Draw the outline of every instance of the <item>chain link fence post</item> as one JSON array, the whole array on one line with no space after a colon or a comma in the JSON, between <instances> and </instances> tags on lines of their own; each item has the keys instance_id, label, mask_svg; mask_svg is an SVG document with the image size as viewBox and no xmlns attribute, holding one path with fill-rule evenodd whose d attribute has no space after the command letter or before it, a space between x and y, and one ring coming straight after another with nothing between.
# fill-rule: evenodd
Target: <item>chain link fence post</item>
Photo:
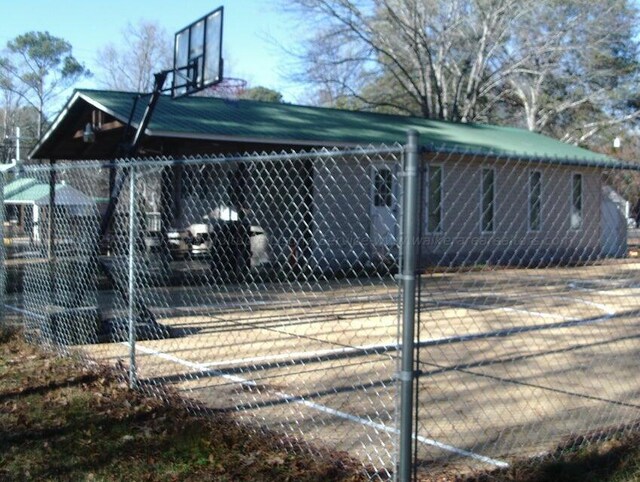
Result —
<instances>
[{"instance_id":1,"label":"chain link fence post","mask_svg":"<svg viewBox=\"0 0 640 482\"><path fill-rule=\"evenodd\" d=\"M51 307L55 306L56 300L56 226L56 195L55 188L57 181L56 160L51 158L49 166L49 176L48 180L49 184L48 198L48 214L47 251L49 275L48 286L48 298L47 302L48 312L44 321L45 335L47 343L55 345L56 341L57 323L57 318L51 315Z\"/></svg>"},{"instance_id":2,"label":"chain link fence post","mask_svg":"<svg viewBox=\"0 0 640 482\"><path fill-rule=\"evenodd\" d=\"M136 278L135 267L136 245L138 237L137 228L136 189L136 167L132 164L129 168L129 178L130 182L129 191L129 205L128 216L129 220L128 235L128 322L129 362L129 385L132 389L136 387L137 383L136 354L136 323L137 313L135 308L136 298Z\"/></svg>"},{"instance_id":3,"label":"chain link fence post","mask_svg":"<svg viewBox=\"0 0 640 482\"><path fill-rule=\"evenodd\" d=\"M6 323L5 311L7 278L6 249L5 246L5 234L4 225L5 219L4 196L4 191L6 171L0 173L0 205L3 207L0 210L0 326Z\"/></svg>"},{"instance_id":4,"label":"chain link fence post","mask_svg":"<svg viewBox=\"0 0 640 482\"><path fill-rule=\"evenodd\" d=\"M413 436L413 397L415 373L414 368L415 293L416 287L416 258L418 235L417 231L419 207L419 138L417 131L411 130L408 134L403 167L403 215L400 240L402 252L401 256L402 264L400 278L402 285L402 326L401 369L398 376L401 382L400 401L400 446L398 476L399 482L408 482L411 477L412 444Z\"/></svg>"}]
</instances>

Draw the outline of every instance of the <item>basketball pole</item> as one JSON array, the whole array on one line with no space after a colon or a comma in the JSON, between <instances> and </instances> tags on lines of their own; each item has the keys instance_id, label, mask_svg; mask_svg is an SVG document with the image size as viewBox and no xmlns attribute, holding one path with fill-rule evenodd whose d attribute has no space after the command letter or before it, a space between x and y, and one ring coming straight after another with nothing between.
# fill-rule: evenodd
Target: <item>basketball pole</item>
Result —
<instances>
[{"instance_id":1,"label":"basketball pole","mask_svg":"<svg viewBox=\"0 0 640 482\"><path fill-rule=\"evenodd\" d=\"M154 88L149 101L146 107L142 118L139 124L133 139L128 148L128 157L132 157L136 155L139 144L150 121L158 101L164 89L164 85L168 74L173 70L164 70L154 75L155 82L154 84Z\"/></svg>"},{"instance_id":2,"label":"basketball pole","mask_svg":"<svg viewBox=\"0 0 640 482\"><path fill-rule=\"evenodd\" d=\"M157 103L163 91L165 82L170 70L166 70L155 74L154 89L131 142L126 146L125 155L130 160L137 155L139 145L154 113ZM121 191L126 183L126 179L129 174L127 169L123 169L120 173L116 174L110 195L110 199L100 229L100 239L104 239L112 224ZM103 270L115 289L122 297L127 304L135 308L136 317L141 317L147 322L157 327L157 322L152 312L140 301L131 299L131 292L124 287L117 279L106 265L103 265ZM134 103L131 116L133 118L136 103Z\"/></svg>"},{"instance_id":3,"label":"basketball pole","mask_svg":"<svg viewBox=\"0 0 640 482\"><path fill-rule=\"evenodd\" d=\"M164 89L165 82L170 70L165 70L158 73L154 74L155 81L153 90L151 96L131 142L125 145L124 153L126 158L131 158L137 156L139 145L143 137L144 133L150 122L159 99ZM119 179L114 179L111 186L110 201L107 207L100 229L100 237L103 238L108 232L113 220L113 215L117 206L117 201L125 181L122 177ZM125 132L129 129L137 102L134 102L129 120L129 124ZM138 94L139 99L142 94Z\"/></svg>"}]
</instances>

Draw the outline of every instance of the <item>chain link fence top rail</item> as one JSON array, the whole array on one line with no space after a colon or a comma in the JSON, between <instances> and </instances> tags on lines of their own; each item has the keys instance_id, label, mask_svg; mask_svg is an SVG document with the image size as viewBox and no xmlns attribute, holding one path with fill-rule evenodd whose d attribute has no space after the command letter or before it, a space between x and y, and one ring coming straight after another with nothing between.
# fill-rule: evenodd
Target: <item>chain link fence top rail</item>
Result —
<instances>
[{"instance_id":1,"label":"chain link fence top rail","mask_svg":"<svg viewBox=\"0 0 640 482\"><path fill-rule=\"evenodd\" d=\"M400 352L398 314L402 308L395 276L399 263L402 147L379 147L352 150L174 160L127 160L111 164L86 162L26 167L18 179L5 178L6 307L23 315L27 337L65 353L72 350L89 359L119 365L132 384L164 397L168 389L180 392L191 407L233 413L239 421L287 435L282 440L303 441L310 450L339 449L358 457L371 478L392 478L398 454L398 396L395 378ZM559 453L582 439L603 439L636 426L640 404L636 371L640 283L639 234L633 218L640 189L636 172L582 165L579 161L535 161L469 153L423 152L422 156L417 247L420 277L417 296L415 422L414 433L415 469L429 474L506 466L514 457Z\"/></svg>"},{"instance_id":2,"label":"chain link fence top rail","mask_svg":"<svg viewBox=\"0 0 640 482\"><path fill-rule=\"evenodd\" d=\"M372 478L387 478L393 470L397 436L395 371L398 352L398 287L394 277L397 261L399 175L402 147L380 147L356 150L175 160L132 160L110 164L85 162L26 167L20 178L9 183L31 183L30 191L14 197L8 215L14 220L9 265L22 272L22 302L12 302L23 315L29 338L66 353L71 348L89 359L119 365L132 384L163 397L168 387L182 394L192 407L231 413L243 422L284 434L294 447L303 442L310 450L338 449L359 458ZM16 205L21 199L31 203L28 207ZM49 224L49 205L55 206Z\"/></svg>"}]
</instances>

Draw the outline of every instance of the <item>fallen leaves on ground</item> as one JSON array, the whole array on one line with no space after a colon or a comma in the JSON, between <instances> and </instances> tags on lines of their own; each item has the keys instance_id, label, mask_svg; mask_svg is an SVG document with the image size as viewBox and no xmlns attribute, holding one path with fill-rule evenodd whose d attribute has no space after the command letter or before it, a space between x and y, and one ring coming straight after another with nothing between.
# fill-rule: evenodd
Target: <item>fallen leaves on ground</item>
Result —
<instances>
[{"instance_id":1,"label":"fallen leaves on ground","mask_svg":"<svg viewBox=\"0 0 640 482\"><path fill-rule=\"evenodd\" d=\"M310 448L272 433L260 432L241 425L226 415L191 415L175 394L168 396L166 401L131 390L115 370L97 366L90 368L77 358L59 358L24 342L18 335L0 341L0 481L33 480L85 480L196 481L207 480L230 481L361 481L370 479L361 464L345 454Z\"/></svg>"}]
</instances>

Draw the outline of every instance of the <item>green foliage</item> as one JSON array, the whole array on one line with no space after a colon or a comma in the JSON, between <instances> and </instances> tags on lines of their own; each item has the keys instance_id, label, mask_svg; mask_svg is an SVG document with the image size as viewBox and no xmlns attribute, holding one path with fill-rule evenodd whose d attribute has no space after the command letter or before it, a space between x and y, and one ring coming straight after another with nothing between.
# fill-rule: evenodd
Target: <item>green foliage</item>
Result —
<instances>
[{"instance_id":1,"label":"green foliage","mask_svg":"<svg viewBox=\"0 0 640 482\"><path fill-rule=\"evenodd\" d=\"M0 88L4 93L5 101L9 93L19 97L19 105L28 104L37 110L38 114L37 136L40 136L45 123L46 115L52 101L64 90L82 78L92 75L72 54L72 47L66 40L54 36L47 32L29 32L18 36L8 42L6 48L4 56L0 57ZM9 107L5 102L4 109Z\"/></svg>"},{"instance_id":2,"label":"green foliage","mask_svg":"<svg viewBox=\"0 0 640 482\"><path fill-rule=\"evenodd\" d=\"M272 89L260 86L245 89L239 96L240 99L252 100L266 102L279 103L283 103L283 97L281 93Z\"/></svg>"}]
</instances>

